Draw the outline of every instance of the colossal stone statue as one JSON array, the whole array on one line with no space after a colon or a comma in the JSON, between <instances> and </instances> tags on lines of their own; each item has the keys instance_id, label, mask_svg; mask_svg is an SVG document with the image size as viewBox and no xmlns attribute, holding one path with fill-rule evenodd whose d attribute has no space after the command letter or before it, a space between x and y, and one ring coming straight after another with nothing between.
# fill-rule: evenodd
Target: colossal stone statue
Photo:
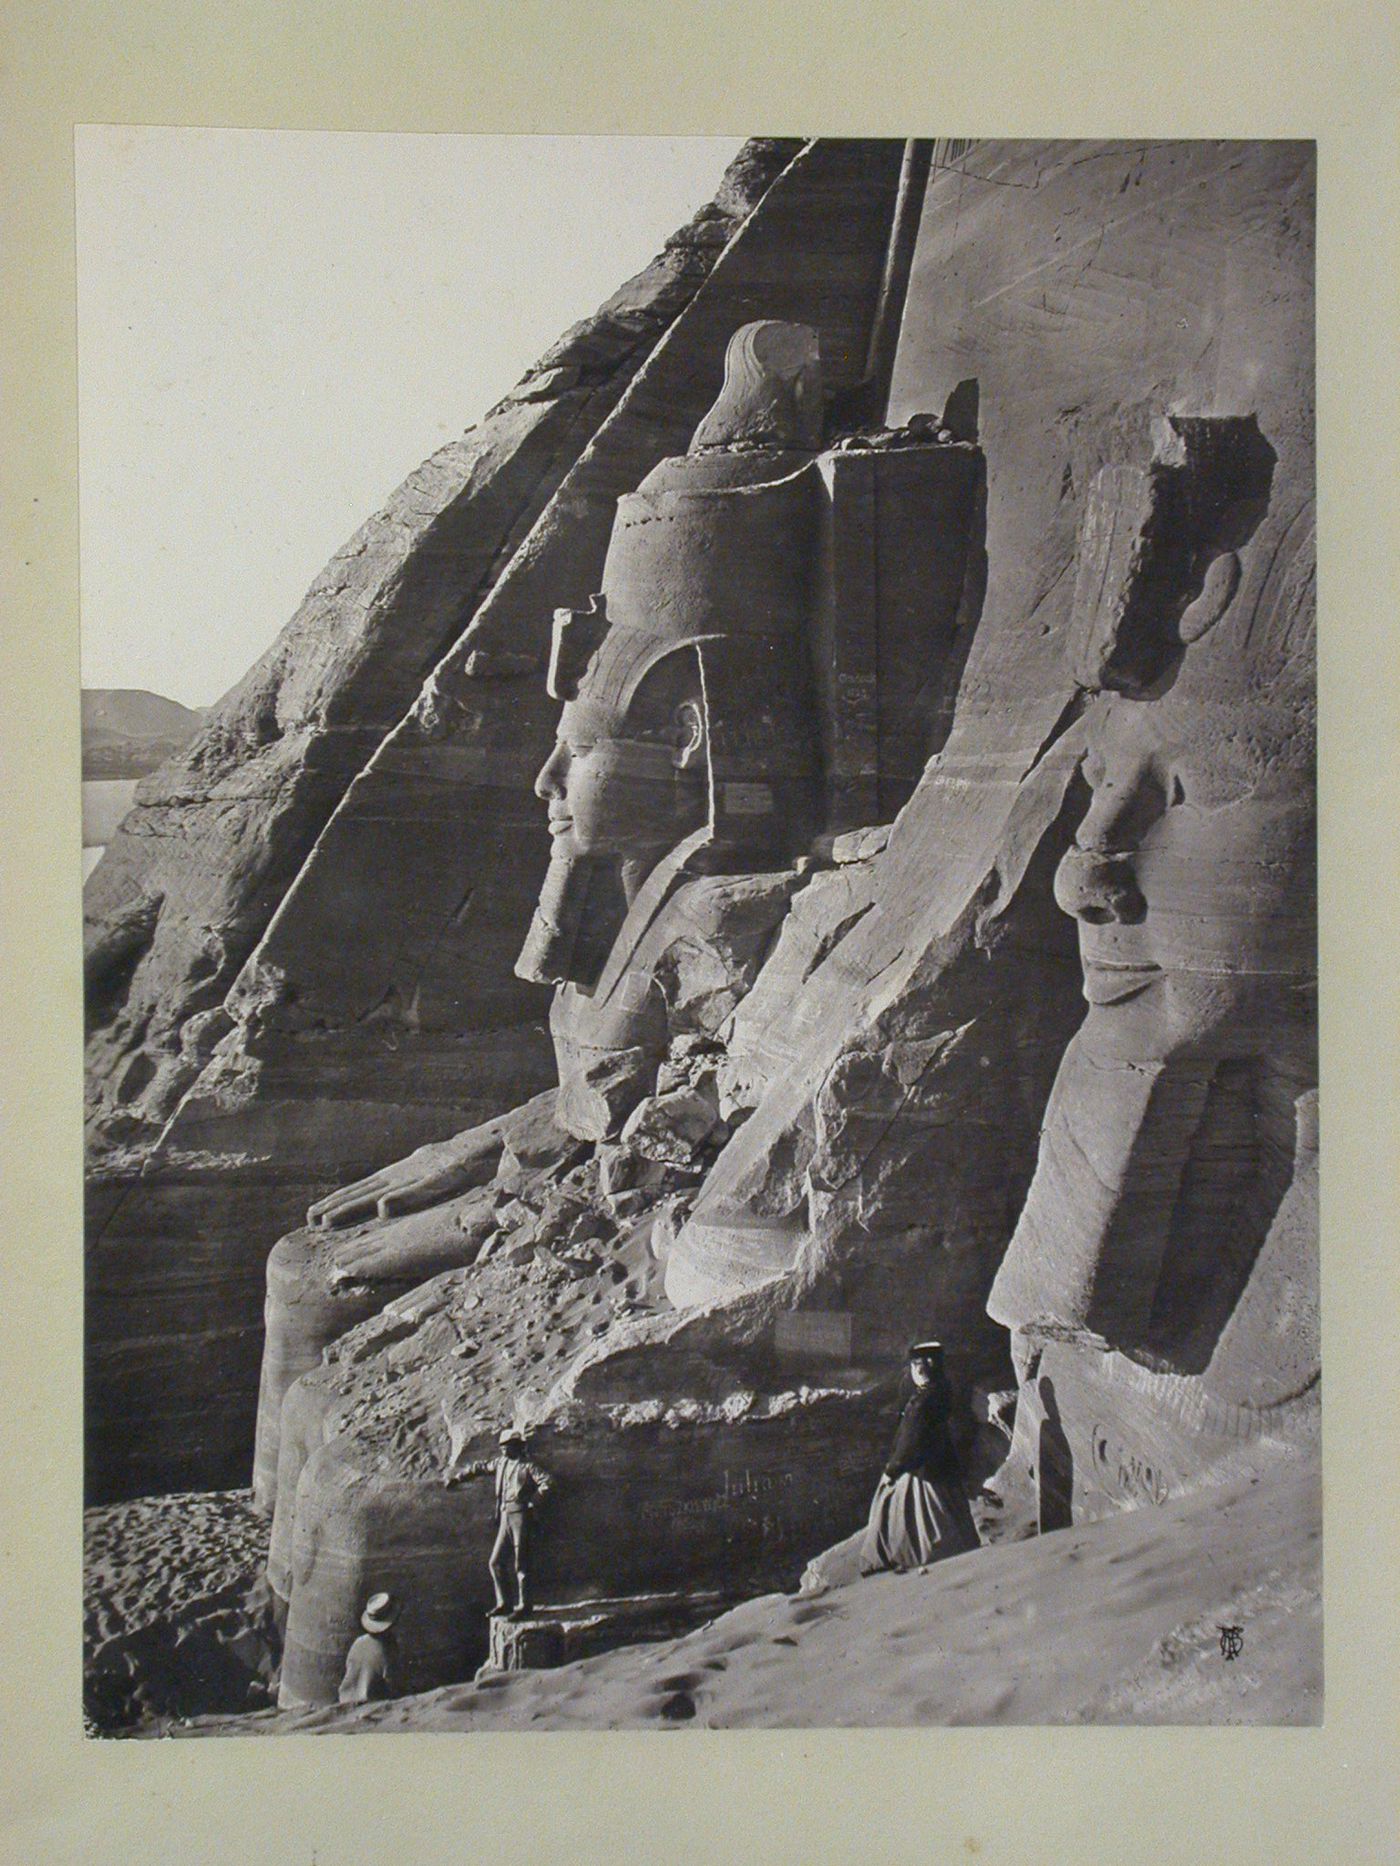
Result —
<instances>
[{"instance_id":1,"label":"colossal stone statue","mask_svg":"<svg viewBox=\"0 0 1400 1866\"><path fill-rule=\"evenodd\" d=\"M556 1087L498 1114L539 1080L471 1103L475 1126L319 1198L269 1263L256 1496L273 1515L268 1577L285 1610L284 1702L330 1702L366 1595L395 1593L407 1691L463 1678L484 1649L489 1499L443 1478L525 1425L556 1482L539 1530L539 1594L635 1638L637 1604L789 1587L816 1552L830 1577L865 1513L909 1340L943 1339L977 1526L988 1543L1287 1466L1281 1533L1316 1542L1307 1460L1318 1422L1313 766L1312 149L1294 144L1081 145L984 145L932 164L907 203L912 291L880 291L900 338L892 376L826 323L840 268L785 296L769 259L744 278L637 394L635 428L669 438L589 462L592 505L558 502L552 545L484 634L472 623L451 678L430 684L401 752L412 768L439 819L418 887L447 918L471 886L439 777L465 750L443 723L497 667L524 685L544 659L542 619L558 601L545 693L468 739L478 797L514 751L517 798L537 765L540 857L468 995L510 971L549 984ZM764 321L712 346L760 302L821 319L834 396L805 326ZM858 242L849 196L813 207L842 252ZM326 903L366 874L322 852ZM491 816L498 878L521 819ZM426 1122L382 1136L385 1158L434 1131ZM907 425L842 433L882 407ZM529 711L529 755L504 741ZM590 525L585 575L569 551Z\"/></svg>"},{"instance_id":2,"label":"colossal stone statue","mask_svg":"<svg viewBox=\"0 0 1400 1866\"><path fill-rule=\"evenodd\" d=\"M522 976L558 986L550 1022L560 1074L558 1120L581 1139L603 1140L650 1087L676 1021L664 977L667 952L687 920L685 898L696 874L780 872L808 851L821 818L821 770L814 726L812 650L808 632L822 399L815 335L804 326L760 322L739 331L728 349L725 386L685 457L661 463L619 506L599 595L586 613L557 613L548 688L564 705L557 744L536 785L549 810L552 855L538 910L517 967Z\"/></svg>"},{"instance_id":3,"label":"colossal stone statue","mask_svg":"<svg viewBox=\"0 0 1400 1866\"><path fill-rule=\"evenodd\" d=\"M1081 680L1098 693L1083 719L1088 806L1054 879L1057 902L1077 923L1088 1015L1066 1051L1049 1101L1034 1178L988 1307L1013 1334L1021 1389L1015 1443L1004 1476L1008 1489L1034 1475L1041 1525L1166 1495L1213 1463L1309 1436L1317 1384L1313 569L1310 510L1300 507L1259 550L1246 548L1268 499L1271 455L1250 422L1164 420L1150 468L1105 468L1090 497L1083 525L1074 624Z\"/></svg>"},{"instance_id":4,"label":"colossal stone statue","mask_svg":"<svg viewBox=\"0 0 1400 1866\"><path fill-rule=\"evenodd\" d=\"M554 1538L557 1588L598 1587L594 1548L617 1541L603 1525L631 1496L646 1531L609 1559L611 1584L655 1587L670 1572L724 1574L731 1584L784 1572L860 1510L883 1420L887 1367L857 1378L858 1427L836 1450L818 1395L799 1405L791 1364L759 1357L741 1316L693 1339L660 1289L665 1250L745 1102L720 1103L721 1032L758 977L788 910L847 831L899 808L921 772L941 691L935 676L962 607L980 455L939 428L822 453L822 387L814 337L803 326L757 323L738 331L728 351L724 389L685 456L662 462L619 507L599 594L585 610L557 615L548 684L564 705L557 745L537 780L553 839L552 861L518 970L557 985L551 1018L559 1091L329 1197L272 1253L259 1450L258 1495L276 1503L270 1577L288 1607L285 1695L320 1696L330 1677L322 1660L371 1565L434 1562L433 1594L468 1603L480 1589L469 1555L484 1531L469 1493L438 1494L436 1472L523 1408L548 1429L570 1531ZM421 1678L458 1675L468 1621L413 1628L423 1574L405 1585L404 1648L420 1653ZM815 1444L824 1443L823 1481L793 1482ZM420 1325L431 1317L442 1348L427 1354ZM909 664L925 675L910 701Z\"/></svg>"}]
</instances>

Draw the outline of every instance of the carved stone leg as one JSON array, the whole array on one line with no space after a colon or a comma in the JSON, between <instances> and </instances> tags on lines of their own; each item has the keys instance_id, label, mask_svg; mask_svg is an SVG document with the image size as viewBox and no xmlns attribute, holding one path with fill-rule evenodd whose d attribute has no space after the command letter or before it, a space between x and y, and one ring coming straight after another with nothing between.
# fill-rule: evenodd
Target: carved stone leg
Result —
<instances>
[{"instance_id":1,"label":"carved stone leg","mask_svg":"<svg viewBox=\"0 0 1400 1866\"><path fill-rule=\"evenodd\" d=\"M808 1559L859 1524L889 1423L887 1398L879 1391L805 1399L800 1388L738 1407L679 1398L675 1408L578 1405L535 1424L531 1450L554 1480L528 1548L517 1552L516 1585L556 1603L712 1591L719 1582L738 1594L794 1585ZM285 1704L331 1702L366 1593L385 1588L405 1603L397 1632L409 1691L460 1681L485 1654L491 1577L507 1600L509 1558L494 1544L492 1485L483 1480L447 1486L421 1440L346 1406L329 1367L296 1383L284 1408L284 1487L274 1526L273 1583L290 1591L282 1687ZM458 1462L489 1456L499 1429L483 1417L459 1434ZM392 1383L401 1418L419 1417L431 1387L404 1393L415 1376L405 1373ZM294 1487L286 1482L298 1441L305 1453ZM321 1445L311 1442L316 1431L337 1433Z\"/></svg>"},{"instance_id":2,"label":"carved stone leg","mask_svg":"<svg viewBox=\"0 0 1400 1866\"><path fill-rule=\"evenodd\" d=\"M253 1483L255 1508L271 1513L276 1499L281 1411L284 1396L296 1380L319 1363L326 1348L359 1323L379 1313L391 1301L443 1271L471 1263L491 1225L490 1188L477 1188L427 1210L345 1230L305 1229L287 1235L274 1248L268 1261L264 1351L261 1376Z\"/></svg>"},{"instance_id":3,"label":"carved stone leg","mask_svg":"<svg viewBox=\"0 0 1400 1866\"><path fill-rule=\"evenodd\" d=\"M285 1706L334 1702L346 1651L357 1632L359 1614L368 1593L387 1588L402 1605L396 1628L402 1692L409 1693L468 1678L485 1655L485 1582L492 1530L490 1486L477 1484L454 1489L386 1469L362 1443L346 1436L323 1446L307 1461L300 1484L292 1561L293 1584L286 1628L280 1701Z\"/></svg>"},{"instance_id":4,"label":"carved stone leg","mask_svg":"<svg viewBox=\"0 0 1400 1866\"><path fill-rule=\"evenodd\" d=\"M284 1605L290 1600L293 1586L293 1547L299 1479L309 1458L333 1437L337 1395L314 1375L295 1381L283 1400L267 1574L272 1591Z\"/></svg>"},{"instance_id":5,"label":"carved stone leg","mask_svg":"<svg viewBox=\"0 0 1400 1866\"><path fill-rule=\"evenodd\" d=\"M327 1277L327 1234L303 1230L280 1239L268 1260L264 1350L261 1370L253 1478L253 1502L257 1509L271 1515L276 1500L282 1400L296 1379L319 1363L324 1348L358 1323L378 1312L397 1290L384 1284L335 1285Z\"/></svg>"}]
</instances>

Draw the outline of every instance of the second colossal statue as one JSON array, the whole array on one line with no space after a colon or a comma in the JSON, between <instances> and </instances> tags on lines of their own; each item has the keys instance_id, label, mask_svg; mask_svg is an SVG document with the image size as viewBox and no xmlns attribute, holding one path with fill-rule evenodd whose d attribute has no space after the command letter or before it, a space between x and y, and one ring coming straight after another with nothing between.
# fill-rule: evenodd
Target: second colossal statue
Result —
<instances>
[{"instance_id":1,"label":"second colossal statue","mask_svg":"<svg viewBox=\"0 0 1400 1866\"><path fill-rule=\"evenodd\" d=\"M1020 1388L1016 1436L1002 1479L1009 1494L1031 1482L1040 1526L1166 1497L1208 1468L1292 1455L1316 1438L1318 1392L1314 573L1311 504L1268 511L1273 455L1250 419L1160 420L1149 467L1104 469L1082 528L1076 617L1081 678L1094 696L1080 724L1087 805L1054 880L1057 903L1077 924L1087 1016L1065 1052L1045 1114L1037 1168L988 1305L1011 1332Z\"/></svg>"}]
</instances>

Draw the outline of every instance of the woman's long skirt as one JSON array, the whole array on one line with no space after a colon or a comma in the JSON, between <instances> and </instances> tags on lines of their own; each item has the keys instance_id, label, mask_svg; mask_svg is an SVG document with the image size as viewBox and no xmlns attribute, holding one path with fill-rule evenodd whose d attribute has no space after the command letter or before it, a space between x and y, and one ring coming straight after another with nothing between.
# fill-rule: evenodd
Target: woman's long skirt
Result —
<instances>
[{"instance_id":1,"label":"woman's long skirt","mask_svg":"<svg viewBox=\"0 0 1400 1866\"><path fill-rule=\"evenodd\" d=\"M888 1570L906 1572L980 1546L966 1497L954 1486L937 1484L912 1472L891 1480L882 1476L873 1498L867 1527L860 1553L860 1572L866 1575Z\"/></svg>"}]
</instances>

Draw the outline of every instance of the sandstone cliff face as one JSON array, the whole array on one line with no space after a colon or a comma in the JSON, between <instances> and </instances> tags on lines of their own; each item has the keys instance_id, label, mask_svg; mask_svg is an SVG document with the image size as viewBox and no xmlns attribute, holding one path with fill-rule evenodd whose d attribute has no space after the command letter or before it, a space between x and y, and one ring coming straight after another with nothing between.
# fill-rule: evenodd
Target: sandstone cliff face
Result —
<instances>
[{"instance_id":1,"label":"sandstone cliff face","mask_svg":"<svg viewBox=\"0 0 1400 1866\"><path fill-rule=\"evenodd\" d=\"M511 975L512 931L497 931L483 890L466 941L485 951L490 990L419 990L414 978L471 908L471 889L398 919L398 957L357 970L362 930L348 904L368 881L343 878L319 897L317 931L296 933L299 989L314 1001L285 1016L280 1049L268 1062L248 1056L273 1011L293 995L274 956L239 993L236 1027L228 996L351 783L417 697L425 674L495 585L564 478L799 143L749 143L707 207L593 317L567 332L502 404L418 469L321 574L278 641L215 709L186 751L152 776L85 888L89 1035L88 1371L91 1487L96 1497L247 1478L264 1261L271 1244L318 1191L469 1117L506 1108L548 1082L551 1058L538 1026L544 995ZM417 875L424 795L403 801L408 835L376 834L366 855L372 870ZM451 781L427 786L451 842L459 843L471 806ZM163 1147L164 1124L231 1034L209 1084ZM483 762L511 731L499 715L484 727ZM529 804L522 763L507 793L517 814Z\"/></svg>"},{"instance_id":2,"label":"sandstone cliff face","mask_svg":"<svg viewBox=\"0 0 1400 1866\"><path fill-rule=\"evenodd\" d=\"M552 609L596 587L616 499L670 451L683 450L713 395L733 328L776 305L814 318L834 386L858 384L864 370L903 152L899 143L750 144L709 212L592 322L571 333L486 425L426 466L315 587L301 618L219 710L183 764L157 776L92 880L95 1148L115 1146L92 1178L89 1227L90 1469L99 1494L245 1478L251 1449L263 1264L274 1241L320 1192L543 1088L552 1075L541 992L513 974L547 854L532 783L551 742L555 711L539 679ZM180 1102L154 1153L145 1142Z\"/></svg>"},{"instance_id":3,"label":"sandstone cliff face","mask_svg":"<svg viewBox=\"0 0 1400 1866\"><path fill-rule=\"evenodd\" d=\"M813 977L786 1039L792 1058L711 1178L698 1216L741 1223L744 1208L799 1210L807 1187L773 1162L814 1153L820 1128L813 1087L881 1041L1003 1025L1003 993L1020 991L1030 945L1037 965L1065 958L1059 986L1029 993L1055 1057L1083 1013L1072 926L1048 897L1053 864L1042 859L1037 888L1042 928L1031 940L997 940L1037 849L1064 811L1063 837L1087 808L1077 775L1087 744L1074 718L1084 699L1068 646L1080 515L1095 471L1143 445L1151 414L1171 408L1255 411L1279 456L1269 517L1252 545L1255 584L1236 599L1246 614L1278 549L1295 552L1312 495L1310 167L1304 147L983 145L930 185L894 387L894 413L938 405L962 381L979 385L982 447L987 459L987 592L947 741L889 839L870 910ZM734 1286L699 1234L683 1252L686 1300L705 1300ZM840 1212L823 1216L824 1236L856 1235ZM816 1163L813 1184L850 1177ZM1249 302L1248 336L1228 309ZM1043 1100L1030 1116L1032 1146Z\"/></svg>"}]
</instances>

